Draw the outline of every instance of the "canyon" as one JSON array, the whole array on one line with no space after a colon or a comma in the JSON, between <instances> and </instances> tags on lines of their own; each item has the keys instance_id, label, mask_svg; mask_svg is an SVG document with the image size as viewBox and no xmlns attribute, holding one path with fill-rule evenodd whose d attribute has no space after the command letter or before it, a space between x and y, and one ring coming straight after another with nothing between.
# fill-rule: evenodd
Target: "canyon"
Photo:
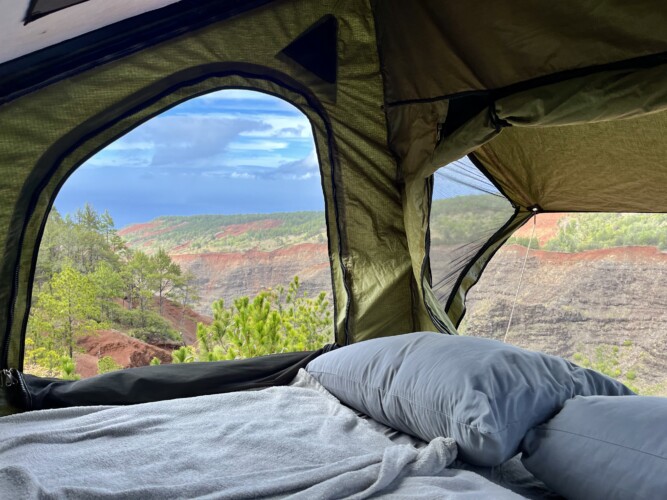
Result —
<instances>
[{"instance_id":1,"label":"canyon","mask_svg":"<svg viewBox=\"0 0 667 500\"><path fill-rule=\"evenodd\" d=\"M515 234L515 238L534 238L540 248L530 248L510 242L501 248L487 266L479 282L468 293L466 315L459 326L459 333L498 339L529 349L600 365L610 363L623 380L646 393L667 395L667 253L653 246L625 246L566 253L543 249L558 233L564 214L542 214L534 229L529 222ZM299 226L284 214L256 215L232 224L211 217L205 232L192 239L188 218L163 218L123 229L120 233L131 247L150 252L163 247L183 271L194 275L200 299L191 312L189 328L183 328L184 343L192 345L197 321L210 321L211 303L222 298L227 305L240 296L253 296L262 290L287 285L294 276L299 276L302 290L311 296L323 291L331 295L331 280L324 222L314 213L300 219ZM111 356L124 366L133 366L150 354L168 363L169 346L134 346L141 354L133 354L118 347L119 356ZM104 332L98 339L91 339L83 348L91 355L104 352L113 343L109 332ZM440 262L457 251L452 246L434 245L430 251L435 280Z\"/></svg>"}]
</instances>

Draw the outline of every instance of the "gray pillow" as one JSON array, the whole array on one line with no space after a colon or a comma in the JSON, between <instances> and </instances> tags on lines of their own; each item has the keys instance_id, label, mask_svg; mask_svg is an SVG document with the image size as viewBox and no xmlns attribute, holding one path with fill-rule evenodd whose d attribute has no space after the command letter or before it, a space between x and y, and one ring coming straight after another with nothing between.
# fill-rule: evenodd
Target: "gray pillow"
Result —
<instances>
[{"instance_id":1,"label":"gray pillow","mask_svg":"<svg viewBox=\"0 0 667 500\"><path fill-rule=\"evenodd\" d=\"M389 426L428 441L438 436L452 437L457 441L460 458L472 464L490 466L498 465L517 453L520 442L529 429L547 420L559 411L565 401L577 395L625 395L633 393L620 383L591 370L584 369L560 358L529 351L489 339L421 332L365 341L338 349L320 356L308 364L307 369L320 383L344 403Z\"/></svg>"},{"instance_id":2,"label":"gray pillow","mask_svg":"<svg viewBox=\"0 0 667 500\"><path fill-rule=\"evenodd\" d=\"M549 421L528 432L522 443L523 462L527 469L556 492L570 499L589 499L593 498L616 499L650 499L667 498L667 398L634 396L636 397L577 397L567 402L561 412Z\"/></svg>"}]
</instances>

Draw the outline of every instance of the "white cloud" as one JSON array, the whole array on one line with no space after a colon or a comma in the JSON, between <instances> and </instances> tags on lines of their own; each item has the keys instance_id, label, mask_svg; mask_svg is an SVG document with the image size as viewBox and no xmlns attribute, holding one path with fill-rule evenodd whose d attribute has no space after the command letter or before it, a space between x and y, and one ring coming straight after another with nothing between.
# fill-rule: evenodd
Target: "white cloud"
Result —
<instances>
[{"instance_id":1,"label":"white cloud","mask_svg":"<svg viewBox=\"0 0 667 500\"><path fill-rule=\"evenodd\" d=\"M318 159L314 148L305 158L295 161L284 162L272 171L266 172L265 177L277 179L296 180L304 180L320 176Z\"/></svg>"},{"instance_id":2,"label":"white cloud","mask_svg":"<svg viewBox=\"0 0 667 500\"><path fill-rule=\"evenodd\" d=\"M199 97L198 99L207 100L244 100L263 101L272 102L276 101L281 102L285 102L271 95L257 91L254 91L242 89L225 89L206 94Z\"/></svg>"},{"instance_id":3,"label":"white cloud","mask_svg":"<svg viewBox=\"0 0 667 500\"><path fill-rule=\"evenodd\" d=\"M149 150L153 149L154 145L152 142L146 141L135 141L127 140L123 137L113 142L104 148L107 151L125 151L132 150L134 151Z\"/></svg>"},{"instance_id":4,"label":"white cloud","mask_svg":"<svg viewBox=\"0 0 667 500\"><path fill-rule=\"evenodd\" d=\"M245 172L233 172L230 177L237 179L255 179L257 176L253 174Z\"/></svg>"},{"instance_id":5,"label":"white cloud","mask_svg":"<svg viewBox=\"0 0 667 500\"><path fill-rule=\"evenodd\" d=\"M312 139L312 128L309 120L305 115L301 114L296 111L292 115L269 113L263 110L259 111L255 110L248 110L241 113L237 112L212 112L204 114L189 114L177 115L180 117L204 117L230 121L245 120L260 122L265 125L264 129L243 131L241 135L249 137L295 138Z\"/></svg>"},{"instance_id":6,"label":"white cloud","mask_svg":"<svg viewBox=\"0 0 667 500\"><path fill-rule=\"evenodd\" d=\"M269 126L259 121L246 119L226 119L204 115L176 116L172 115L157 117L134 131L138 139L153 143L153 151L152 164L156 166L180 166L184 164L197 165L202 161L209 162L218 158L223 154L231 143L236 140L242 132L267 130Z\"/></svg>"},{"instance_id":7,"label":"white cloud","mask_svg":"<svg viewBox=\"0 0 667 500\"><path fill-rule=\"evenodd\" d=\"M289 148L290 144L287 142L283 142L264 140L255 140L248 142L234 142L229 144L228 150L233 151L269 151Z\"/></svg>"}]
</instances>

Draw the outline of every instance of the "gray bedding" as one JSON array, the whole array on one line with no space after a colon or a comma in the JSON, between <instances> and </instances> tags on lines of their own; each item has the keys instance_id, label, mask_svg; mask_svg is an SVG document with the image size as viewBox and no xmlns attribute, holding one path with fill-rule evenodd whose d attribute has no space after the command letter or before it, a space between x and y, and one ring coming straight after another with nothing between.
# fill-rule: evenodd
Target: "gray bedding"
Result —
<instances>
[{"instance_id":1,"label":"gray bedding","mask_svg":"<svg viewBox=\"0 0 667 500\"><path fill-rule=\"evenodd\" d=\"M381 496L392 498L518 498L514 494L471 472L447 468L456 457L456 445L451 439L437 438L421 448L393 442L338 402L303 371L292 386L168 401L125 407L85 407L35 412L0 418L0 490L4 498L138 498L365 498Z\"/></svg>"}]
</instances>

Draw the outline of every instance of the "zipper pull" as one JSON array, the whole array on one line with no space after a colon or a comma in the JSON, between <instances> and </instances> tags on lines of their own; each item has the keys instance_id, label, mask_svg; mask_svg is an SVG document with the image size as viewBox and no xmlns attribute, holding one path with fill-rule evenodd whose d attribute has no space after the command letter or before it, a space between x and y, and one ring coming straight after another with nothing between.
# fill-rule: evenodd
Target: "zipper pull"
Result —
<instances>
[{"instance_id":1,"label":"zipper pull","mask_svg":"<svg viewBox=\"0 0 667 500\"><path fill-rule=\"evenodd\" d=\"M21 411L24 411L32 409L32 399L20 372L13 368L8 369L2 369L0 372L0 387L4 388L9 404L15 407Z\"/></svg>"},{"instance_id":2,"label":"zipper pull","mask_svg":"<svg viewBox=\"0 0 667 500\"><path fill-rule=\"evenodd\" d=\"M11 369L3 369L0 373L0 385L8 388L14 385L18 384L18 380L12 373Z\"/></svg>"}]
</instances>

